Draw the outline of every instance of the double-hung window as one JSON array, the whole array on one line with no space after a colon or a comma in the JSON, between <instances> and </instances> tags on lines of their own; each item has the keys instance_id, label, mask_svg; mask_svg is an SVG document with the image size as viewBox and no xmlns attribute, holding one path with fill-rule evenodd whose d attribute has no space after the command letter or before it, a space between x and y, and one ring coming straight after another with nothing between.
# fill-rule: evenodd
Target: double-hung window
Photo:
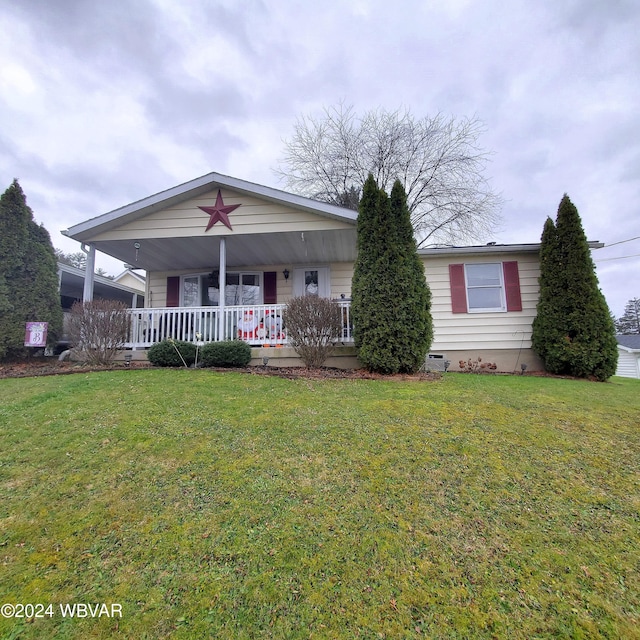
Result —
<instances>
[{"instance_id":1,"label":"double-hung window","mask_svg":"<svg viewBox=\"0 0 640 640\"><path fill-rule=\"evenodd\" d=\"M506 262L455 264L449 265L452 313L470 313L518 311L522 311L522 304L518 264L515 260Z\"/></svg>"},{"instance_id":2,"label":"double-hung window","mask_svg":"<svg viewBox=\"0 0 640 640\"><path fill-rule=\"evenodd\" d=\"M503 277L502 263L483 263L481 264L465 264L465 270L467 297L468 312L495 311L506 311L506 306Z\"/></svg>"}]
</instances>

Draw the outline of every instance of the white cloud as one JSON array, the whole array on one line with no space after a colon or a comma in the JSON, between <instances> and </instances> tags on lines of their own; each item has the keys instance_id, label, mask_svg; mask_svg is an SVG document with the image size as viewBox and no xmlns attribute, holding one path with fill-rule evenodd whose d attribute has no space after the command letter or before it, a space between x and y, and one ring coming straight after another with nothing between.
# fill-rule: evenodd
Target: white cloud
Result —
<instances>
[{"instance_id":1,"label":"white cloud","mask_svg":"<svg viewBox=\"0 0 640 640\"><path fill-rule=\"evenodd\" d=\"M480 143L493 154L488 177L506 199L504 229L495 235L498 241L538 242L545 218L554 215L565 190L577 205L589 237L609 242L640 235L636 203L640 194L640 118L636 106L640 101L640 6L632 0L546 1L413 0L392 5L382 0L311 3L289 0L233 2L151 0L93 3L74 0L33 0L0 5L0 122L0 179L7 185L18 176L37 218L45 223L58 247L64 243L57 230L213 170L279 187L272 170L296 118L343 100L360 111L381 106L390 109L407 106L418 117L442 112L460 117L478 115L487 125ZM637 260L598 263L601 284L614 311L620 314L628 298L637 296ZM640 253L638 242L596 252L595 258Z\"/></svg>"}]
</instances>

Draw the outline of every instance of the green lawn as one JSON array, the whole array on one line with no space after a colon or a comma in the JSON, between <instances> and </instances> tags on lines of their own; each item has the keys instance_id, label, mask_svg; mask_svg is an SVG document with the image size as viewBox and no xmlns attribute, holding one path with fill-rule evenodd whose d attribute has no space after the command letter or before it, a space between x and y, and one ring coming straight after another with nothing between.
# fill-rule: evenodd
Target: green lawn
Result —
<instances>
[{"instance_id":1,"label":"green lawn","mask_svg":"<svg viewBox=\"0 0 640 640\"><path fill-rule=\"evenodd\" d=\"M543 378L452 374L433 382L351 380L311 381L198 370L122 371L0 381L0 603L51 603L50 615L32 620L0 618L0 638L333 638L640 638L640 381L616 378L606 384ZM123 617L63 618L58 605L77 603L121 604Z\"/></svg>"}]
</instances>

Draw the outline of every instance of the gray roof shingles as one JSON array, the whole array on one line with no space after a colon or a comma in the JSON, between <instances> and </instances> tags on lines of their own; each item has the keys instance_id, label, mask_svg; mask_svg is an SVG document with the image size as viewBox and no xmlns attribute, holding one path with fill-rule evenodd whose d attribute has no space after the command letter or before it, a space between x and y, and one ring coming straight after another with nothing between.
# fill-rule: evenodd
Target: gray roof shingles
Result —
<instances>
[{"instance_id":1,"label":"gray roof shingles","mask_svg":"<svg viewBox=\"0 0 640 640\"><path fill-rule=\"evenodd\" d=\"M640 334L635 335L617 335L616 337L619 345L626 347L630 349L636 349L640 350Z\"/></svg>"}]
</instances>

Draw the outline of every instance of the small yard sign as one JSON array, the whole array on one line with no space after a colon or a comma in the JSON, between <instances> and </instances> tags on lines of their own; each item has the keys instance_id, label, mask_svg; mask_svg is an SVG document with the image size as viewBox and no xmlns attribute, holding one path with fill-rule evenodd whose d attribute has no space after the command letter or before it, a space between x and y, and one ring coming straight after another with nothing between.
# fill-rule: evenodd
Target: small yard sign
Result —
<instances>
[{"instance_id":1,"label":"small yard sign","mask_svg":"<svg viewBox=\"0 0 640 640\"><path fill-rule=\"evenodd\" d=\"M46 347L48 324L47 322L26 322L26 329L24 346L29 347Z\"/></svg>"}]
</instances>

